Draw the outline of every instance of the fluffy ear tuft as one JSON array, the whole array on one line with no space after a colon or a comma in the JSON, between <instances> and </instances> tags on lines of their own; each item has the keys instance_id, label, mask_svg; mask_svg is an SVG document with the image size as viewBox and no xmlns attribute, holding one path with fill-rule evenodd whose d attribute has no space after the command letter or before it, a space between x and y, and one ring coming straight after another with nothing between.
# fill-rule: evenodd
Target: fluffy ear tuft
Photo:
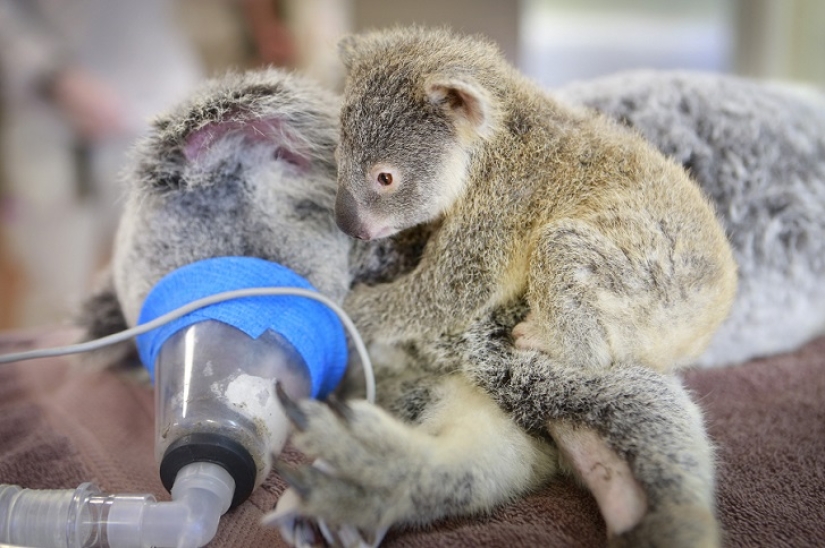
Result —
<instances>
[{"instance_id":1,"label":"fluffy ear tuft","mask_svg":"<svg viewBox=\"0 0 825 548\"><path fill-rule=\"evenodd\" d=\"M232 74L207 82L176 108L156 119L151 132L138 143L129 177L138 185L150 191L172 191L219 184L231 173L276 162L281 168L288 164L302 171L312 168L332 171L335 165L333 153L336 142L337 97L312 82L274 69Z\"/></svg>"},{"instance_id":2,"label":"fluffy ear tuft","mask_svg":"<svg viewBox=\"0 0 825 548\"><path fill-rule=\"evenodd\" d=\"M290 123L283 114L274 113L270 116L246 114L236 111L219 118L201 123L200 127L165 140L160 134L151 135L138 151L137 178L150 188L157 190L175 190L213 184L219 181L228 162L238 162L241 157L251 154L254 149L260 151L269 150L271 161L285 162L302 171L309 169L316 157L304 138L290 127ZM159 133L163 133L163 129L158 125Z\"/></svg>"},{"instance_id":3,"label":"fluffy ear tuft","mask_svg":"<svg viewBox=\"0 0 825 548\"><path fill-rule=\"evenodd\" d=\"M338 55L344 66L348 70L350 70L359 48L360 41L358 37L354 35L348 35L339 40L337 47Z\"/></svg>"},{"instance_id":4,"label":"fluffy ear tuft","mask_svg":"<svg viewBox=\"0 0 825 548\"><path fill-rule=\"evenodd\" d=\"M189 162L196 162L215 144L225 138L232 136L240 136L246 144L262 143L271 144L276 153L280 154L281 149L292 145L289 132L284 121L278 118L260 118L245 120L234 119L210 122L188 135L185 142L184 155ZM310 162L306 158L306 163Z\"/></svg>"},{"instance_id":5,"label":"fluffy ear tuft","mask_svg":"<svg viewBox=\"0 0 825 548\"><path fill-rule=\"evenodd\" d=\"M459 130L463 133L468 131L484 139L489 138L493 133L495 122L495 110L492 98L489 93L476 83L454 78L447 79L434 79L426 84L425 89L427 96L432 103L441 106L455 121Z\"/></svg>"}]
</instances>

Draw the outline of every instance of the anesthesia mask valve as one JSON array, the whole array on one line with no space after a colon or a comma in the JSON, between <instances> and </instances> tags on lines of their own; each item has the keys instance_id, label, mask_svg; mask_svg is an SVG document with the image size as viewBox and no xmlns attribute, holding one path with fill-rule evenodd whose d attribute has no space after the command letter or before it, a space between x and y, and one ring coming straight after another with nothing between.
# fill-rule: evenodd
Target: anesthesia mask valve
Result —
<instances>
[{"instance_id":1,"label":"anesthesia mask valve","mask_svg":"<svg viewBox=\"0 0 825 548\"><path fill-rule=\"evenodd\" d=\"M228 300L199 309L137 337L138 351L154 382L156 409L156 451L162 483L171 491L180 470L191 463L206 462L221 465L235 480L232 507L245 500L270 472L272 454L278 454L285 443L290 423L279 404L275 391L276 381L290 398L326 397L340 382L347 364L347 342L338 316L324 304L300 296L280 295ZM139 321L141 325L192 301L230 290L266 287L314 289L304 278L276 263L250 257L221 257L194 262L168 274L152 289L144 302Z\"/></svg>"}]
</instances>

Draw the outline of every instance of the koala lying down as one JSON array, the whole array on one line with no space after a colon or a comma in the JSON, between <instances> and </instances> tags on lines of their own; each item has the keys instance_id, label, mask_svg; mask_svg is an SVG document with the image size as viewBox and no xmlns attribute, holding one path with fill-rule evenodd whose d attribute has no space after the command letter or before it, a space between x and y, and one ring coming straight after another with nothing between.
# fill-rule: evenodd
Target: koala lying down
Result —
<instances>
[{"instance_id":1,"label":"koala lying down","mask_svg":"<svg viewBox=\"0 0 825 548\"><path fill-rule=\"evenodd\" d=\"M606 520L610 542L615 545L695 546L719 544L719 531L714 515L713 452L698 409L677 379L640 366L592 371L561 367L538 352L515 350L510 331L529 312L519 302L468 321L466 331L426 349L412 344L374 349L379 406L354 398L347 381L339 392L347 403L284 402L297 427L292 441L309 456L322 458L331 469L308 467L279 470L293 487L294 507L275 521L295 527L291 535L313 536L315 519L341 531L354 528L373 539L393 524L422 524L446 517L487 511L539 487L558 473L575 473L593 493ZM101 336L135 324L144 298L157 280L176 268L207 257L235 255L260 257L288 266L338 303L360 287L392 281L415 267L431 229L424 225L379 242L354 242L337 230L333 217L336 186L337 98L300 78L269 70L215 80L173 111L157 119L153 131L139 146L128 180L129 196L117 238L110 280L86 305L84 321L89 337ZM640 73L576 85L559 91L558 97L589 104L633 127L687 167L714 202L739 264L739 290L731 315L699 362L712 366L784 350L819 333L825 325L825 290L816 282L825 272L825 111L815 98L740 80L694 74ZM794 333L795 338L762 336L780 328Z\"/></svg>"}]
</instances>

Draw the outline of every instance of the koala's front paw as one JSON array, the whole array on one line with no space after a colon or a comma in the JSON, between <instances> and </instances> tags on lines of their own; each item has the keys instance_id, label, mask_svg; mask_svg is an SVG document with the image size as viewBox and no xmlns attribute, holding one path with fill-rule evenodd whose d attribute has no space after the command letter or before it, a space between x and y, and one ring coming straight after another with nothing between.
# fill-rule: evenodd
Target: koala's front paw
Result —
<instances>
[{"instance_id":1,"label":"koala's front paw","mask_svg":"<svg viewBox=\"0 0 825 548\"><path fill-rule=\"evenodd\" d=\"M331 527L322 521L301 514L301 500L295 489L289 488L281 496L274 511L265 516L262 521L263 525L279 529L283 539L290 545L299 548L318 547L375 548L381 543L387 529L365 533L350 525Z\"/></svg>"},{"instance_id":2,"label":"koala's front paw","mask_svg":"<svg viewBox=\"0 0 825 548\"><path fill-rule=\"evenodd\" d=\"M375 406L363 401L344 403L331 398L326 404L316 400L292 401L282 391L278 390L282 406L297 430L292 439L294 445L309 456L318 458L320 465L292 467L277 463L276 469L289 484L296 495L289 513L302 534L311 538L312 523L326 524L334 532L357 529L365 538L372 538L383 533L391 524L411 517L416 509L411 499L421 475L425 441L421 435ZM350 544L342 539L341 544Z\"/></svg>"},{"instance_id":3,"label":"koala's front paw","mask_svg":"<svg viewBox=\"0 0 825 548\"><path fill-rule=\"evenodd\" d=\"M716 519L709 509L698 506L671 505L648 513L636 527L610 539L610 548L716 548L721 546L721 533Z\"/></svg>"}]
</instances>

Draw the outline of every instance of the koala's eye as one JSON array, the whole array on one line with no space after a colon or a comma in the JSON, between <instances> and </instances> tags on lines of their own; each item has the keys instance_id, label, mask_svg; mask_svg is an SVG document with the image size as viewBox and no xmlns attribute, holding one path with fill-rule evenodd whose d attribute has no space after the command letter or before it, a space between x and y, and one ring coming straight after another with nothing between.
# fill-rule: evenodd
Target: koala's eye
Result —
<instances>
[{"instance_id":1,"label":"koala's eye","mask_svg":"<svg viewBox=\"0 0 825 548\"><path fill-rule=\"evenodd\" d=\"M403 183L403 176L396 167L390 164L381 162L373 165L366 173L365 181L373 191L383 195L387 195L396 192Z\"/></svg>"}]
</instances>

